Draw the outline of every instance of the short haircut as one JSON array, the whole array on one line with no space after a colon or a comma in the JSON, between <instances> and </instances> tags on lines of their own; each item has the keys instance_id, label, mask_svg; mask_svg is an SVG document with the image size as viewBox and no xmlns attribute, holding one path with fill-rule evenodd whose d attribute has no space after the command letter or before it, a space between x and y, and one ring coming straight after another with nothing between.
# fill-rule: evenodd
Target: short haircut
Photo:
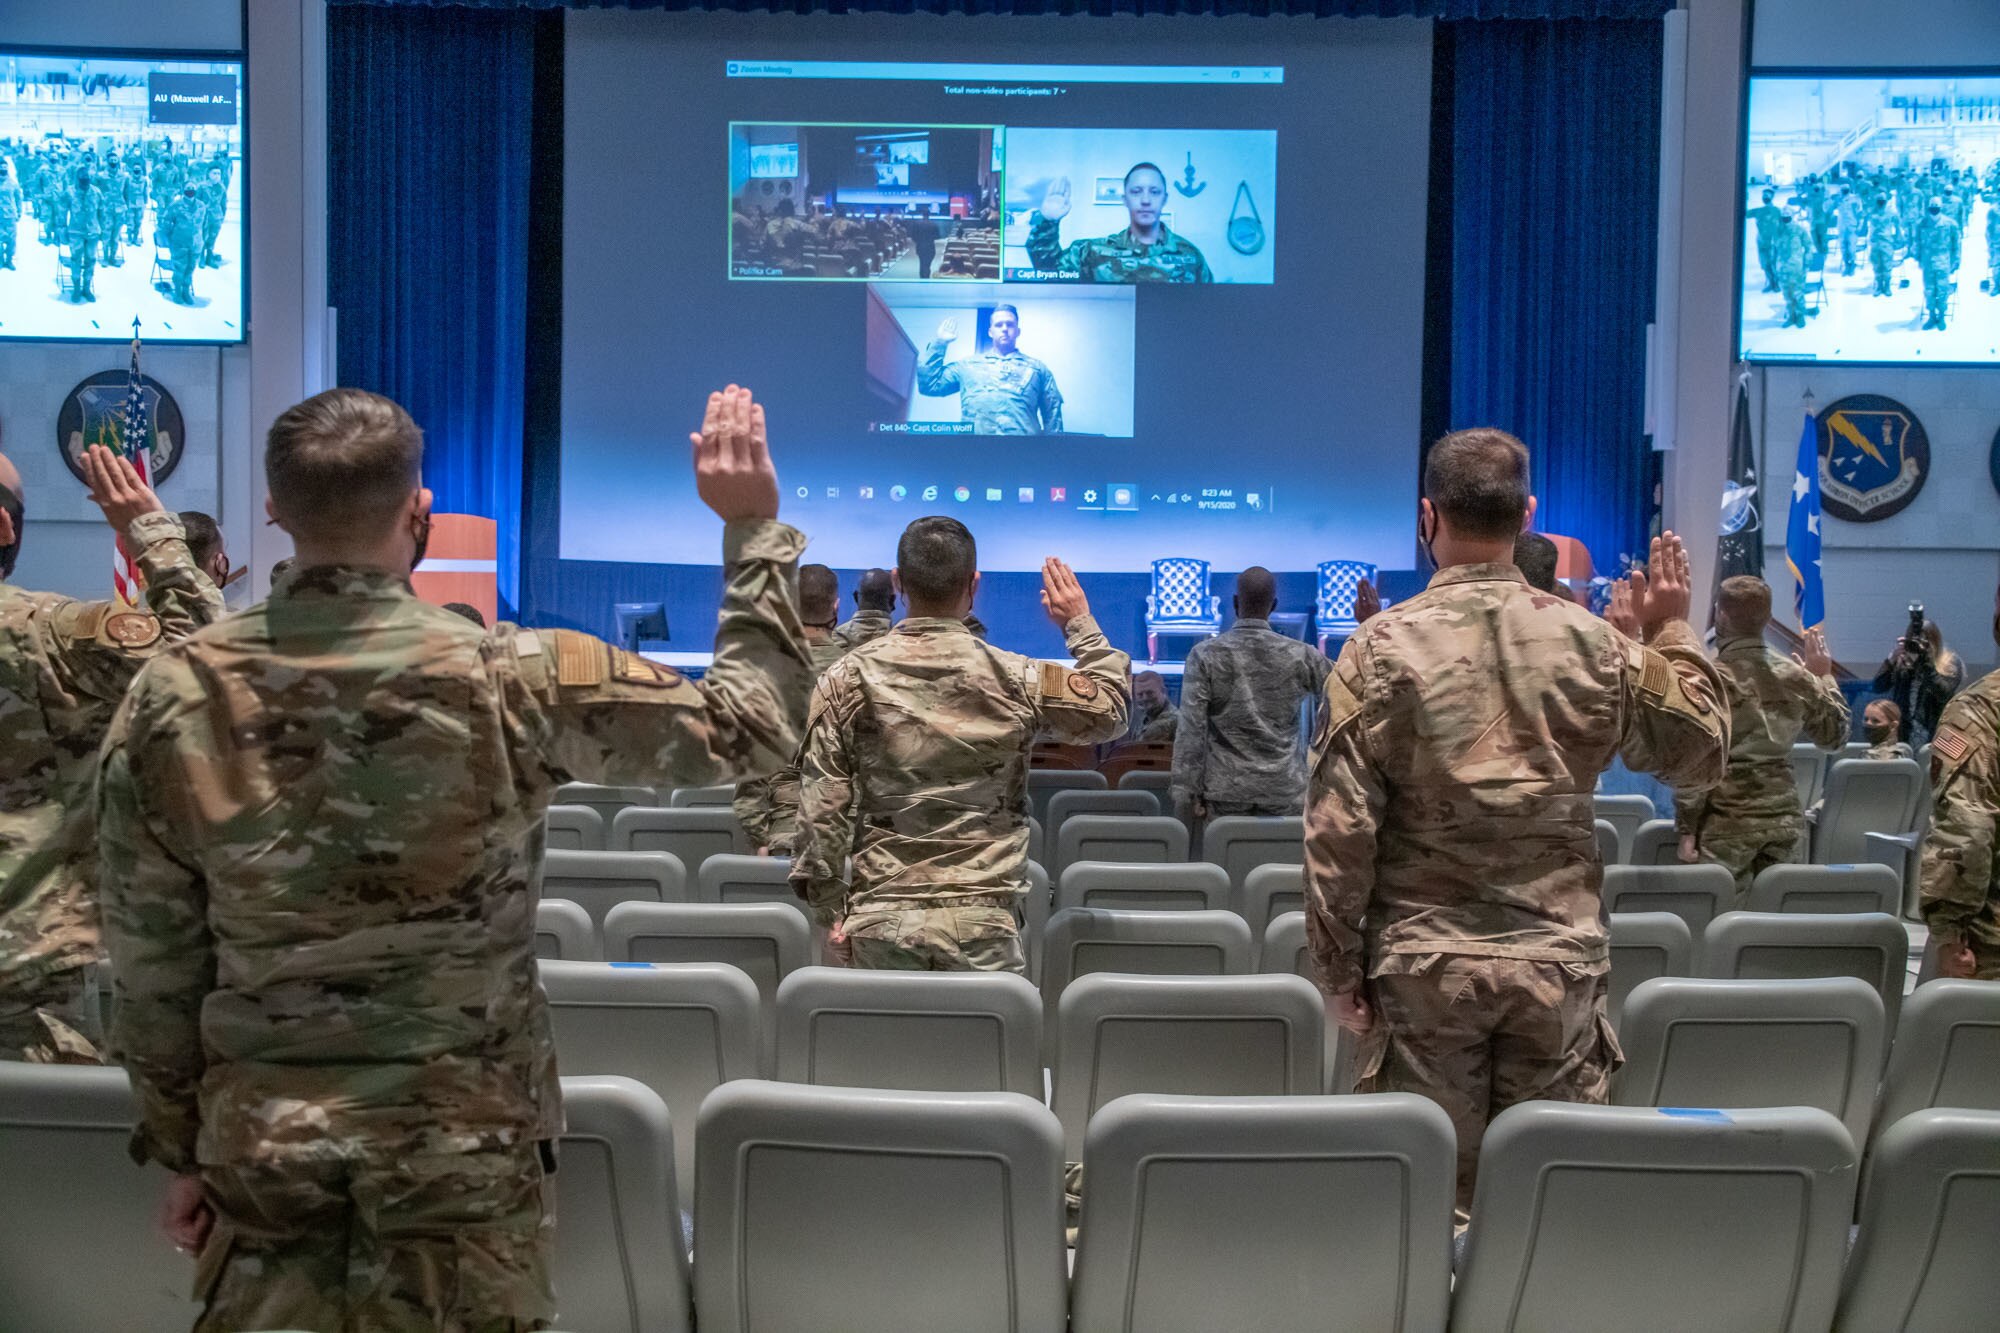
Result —
<instances>
[{"instance_id":1,"label":"short haircut","mask_svg":"<svg viewBox=\"0 0 2000 1333\"><path fill-rule=\"evenodd\" d=\"M965 590L977 570L976 544L970 531L958 520L944 516L931 516L917 519L906 528L898 544L898 576L906 596L931 604L948 601Z\"/></svg>"},{"instance_id":2,"label":"short haircut","mask_svg":"<svg viewBox=\"0 0 2000 1333\"><path fill-rule=\"evenodd\" d=\"M1123 179L1121 188L1128 186L1132 176L1141 171L1151 171L1160 176L1164 185L1166 181L1166 173L1157 165L1149 161L1143 161L1130 168Z\"/></svg>"},{"instance_id":3,"label":"short haircut","mask_svg":"<svg viewBox=\"0 0 2000 1333\"><path fill-rule=\"evenodd\" d=\"M206 566L223 548L223 537L216 520L205 512L189 510L180 512L178 516L184 529L186 543L194 563L199 567Z\"/></svg>"},{"instance_id":4,"label":"short haircut","mask_svg":"<svg viewBox=\"0 0 2000 1333\"><path fill-rule=\"evenodd\" d=\"M1514 549L1514 564L1519 568L1529 585L1541 591L1553 593L1556 589L1556 574L1558 562L1558 551L1553 541L1540 533L1524 532L1517 537Z\"/></svg>"},{"instance_id":5,"label":"short haircut","mask_svg":"<svg viewBox=\"0 0 2000 1333\"><path fill-rule=\"evenodd\" d=\"M320 537L352 534L376 536L385 530L414 490L421 486L422 432L400 406L384 397L359 389L335 388L308 399L283 413L270 428L265 459L268 490L274 509L288 531Z\"/></svg>"},{"instance_id":6,"label":"short haircut","mask_svg":"<svg viewBox=\"0 0 2000 1333\"><path fill-rule=\"evenodd\" d=\"M798 568L799 601L802 621L812 625L824 625L837 619L839 590L837 577L828 565L816 564L802 564Z\"/></svg>"},{"instance_id":7,"label":"short haircut","mask_svg":"<svg viewBox=\"0 0 2000 1333\"><path fill-rule=\"evenodd\" d=\"M1267 568L1252 565L1238 575L1235 586L1238 615L1249 618L1261 618L1268 615L1277 605L1276 579Z\"/></svg>"},{"instance_id":8,"label":"short haircut","mask_svg":"<svg viewBox=\"0 0 2000 1333\"><path fill-rule=\"evenodd\" d=\"M992 315L997 315L1004 312L1013 316L1018 326L1020 317L1018 310L1012 303L1000 303L993 308Z\"/></svg>"},{"instance_id":9,"label":"short haircut","mask_svg":"<svg viewBox=\"0 0 2000 1333\"><path fill-rule=\"evenodd\" d=\"M477 608L469 604L461 602L450 602L443 605L442 609L457 615L482 628L486 628L486 621L482 612Z\"/></svg>"},{"instance_id":10,"label":"short haircut","mask_svg":"<svg viewBox=\"0 0 2000 1333\"><path fill-rule=\"evenodd\" d=\"M1476 540L1514 539L1521 532L1530 498L1528 449L1519 439L1499 429L1482 427L1451 432L1434 443L1424 467L1424 492L1435 510L1458 534Z\"/></svg>"},{"instance_id":11,"label":"short haircut","mask_svg":"<svg viewBox=\"0 0 2000 1333\"><path fill-rule=\"evenodd\" d=\"M1719 633L1734 636L1760 635L1771 618L1772 594L1770 587L1762 578L1749 575L1738 575L1725 579L1718 589L1715 606L1715 623Z\"/></svg>"},{"instance_id":12,"label":"short haircut","mask_svg":"<svg viewBox=\"0 0 2000 1333\"><path fill-rule=\"evenodd\" d=\"M855 593L856 604L859 609L888 612L893 609L895 601L895 584L889 571L878 568L871 568L862 574Z\"/></svg>"}]
</instances>

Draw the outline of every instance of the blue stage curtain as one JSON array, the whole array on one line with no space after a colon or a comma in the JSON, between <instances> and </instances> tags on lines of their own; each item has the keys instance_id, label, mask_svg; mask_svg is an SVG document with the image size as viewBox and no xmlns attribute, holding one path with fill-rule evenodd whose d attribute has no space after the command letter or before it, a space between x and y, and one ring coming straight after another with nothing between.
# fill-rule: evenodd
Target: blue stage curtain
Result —
<instances>
[{"instance_id":1,"label":"blue stage curtain","mask_svg":"<svg viewBox=\"0 0 2000 1333\"><path fill-rule=\"evenodd\" d=\"M508 9L618 8L640 10L794 13L912 13L1032 16L1053 15L1209 15L1277 17L1410 17L1458 20L1656 18L1675 7L1673 0L331 0L336 4L372 4L386 7Z\"/></svg>"},{"instance_id":2,"label":"blue stage curtain","mask_svg":"<svg viewBox=\"0 0 2000 1333\"><path fill-rule=\"evenodd\" d=\"M339 382L386 394L406 407L426 433L424 482L434 490L437 512L479 514L497 521L499 592L505 608L518 607L521 521L534 15L339 5L328 13L328 302L338 309Z\"/></svg>"},{"instance_id":3,"label":"blue stage curtain","mask_svg":"<svg viewBox=\"0 0 2000 1333\"><path fill-rule=\"evenodd\" d=\"M1452 69L1450 417L1453 427L1493 425L1518 434L1533 450L1539 530L1575 537L1588 545L1599 573L1615 572L1620 553L1639 553L1646 536L1652 461L1644 434L1645 330L1653 312L1663 36L1658 21L1587 23L1508 22L1440 25Z\"/></svg>"}]
</instances>

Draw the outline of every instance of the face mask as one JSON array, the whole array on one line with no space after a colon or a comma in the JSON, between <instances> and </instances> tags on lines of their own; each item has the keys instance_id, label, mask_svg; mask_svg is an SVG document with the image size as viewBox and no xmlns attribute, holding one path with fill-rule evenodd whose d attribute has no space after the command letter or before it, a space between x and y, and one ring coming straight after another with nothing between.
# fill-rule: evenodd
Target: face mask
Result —
<instances>
[{"instance_id":1,"label":"face mask","mask_svg":"<svg viewBox=\"0 0 2000 1333\"><path fill-rule=\"evenodd\" d=\"M25 512L23 497L5 485L0 485L0 510L4 510L11 518L15 536L11 543L0 547L0 578L10 577L13 572L24 531ZM1996 617L1996 626L2000 626L2000 617Z\"/></svg>"},{"instance_id":2,"label":"face mask","mask_svg":"<svg viewBox=\"0 0 2000 1333\"><path fill-rule=\"evenodd\" d=\"M419 518L415 534L415 546L411 563L411 572L414 573L416 569L424 560L432 527L432 518L428 513Z\"/></svg>"}]
</instances>

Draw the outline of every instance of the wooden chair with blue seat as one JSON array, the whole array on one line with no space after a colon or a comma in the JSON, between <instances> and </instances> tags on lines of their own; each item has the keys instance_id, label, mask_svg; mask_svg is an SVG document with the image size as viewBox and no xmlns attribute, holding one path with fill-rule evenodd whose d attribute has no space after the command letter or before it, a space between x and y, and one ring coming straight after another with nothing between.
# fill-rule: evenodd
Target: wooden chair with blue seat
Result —
<instances>
[{"instance_id":1,"label":"wooden chair with blue seat","mask_svg":"<svg viewBox=\"0 0 2000 1333\"><path fill-rule=\"evenodd\" d=\"M1190 557L1168 557L1152 561L1152 590L1147 597L1145 622L1149 662L1158 661L1158 640L1163 636L1207 638L1222 632L1221 599L1210 591L1210 562Z\"/></svg>"}]
</instances>

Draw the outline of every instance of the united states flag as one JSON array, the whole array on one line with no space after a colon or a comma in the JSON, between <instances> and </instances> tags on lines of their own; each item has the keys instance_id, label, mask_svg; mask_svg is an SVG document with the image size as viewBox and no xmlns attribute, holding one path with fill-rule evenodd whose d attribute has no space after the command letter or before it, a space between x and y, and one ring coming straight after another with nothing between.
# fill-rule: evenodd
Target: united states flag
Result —
<instances>
[{"instance_id":1,"label":"united states flag","mask_svg":"<svg viewBox=\"0 0 2000 1333\"><path fill-rule=\"evenodd\" d=\"M150 459L152 430L149 407L140 370L141 343L135 318L128 379L128 391L123 409L120 436L120 451L132 461L142 483L150 487ZM143 581L128 549L125 535L121 533L115 537L113 568L114 590L118 600L128 606L137 608L143 594Z\"/></svg>"}]
</instances>

